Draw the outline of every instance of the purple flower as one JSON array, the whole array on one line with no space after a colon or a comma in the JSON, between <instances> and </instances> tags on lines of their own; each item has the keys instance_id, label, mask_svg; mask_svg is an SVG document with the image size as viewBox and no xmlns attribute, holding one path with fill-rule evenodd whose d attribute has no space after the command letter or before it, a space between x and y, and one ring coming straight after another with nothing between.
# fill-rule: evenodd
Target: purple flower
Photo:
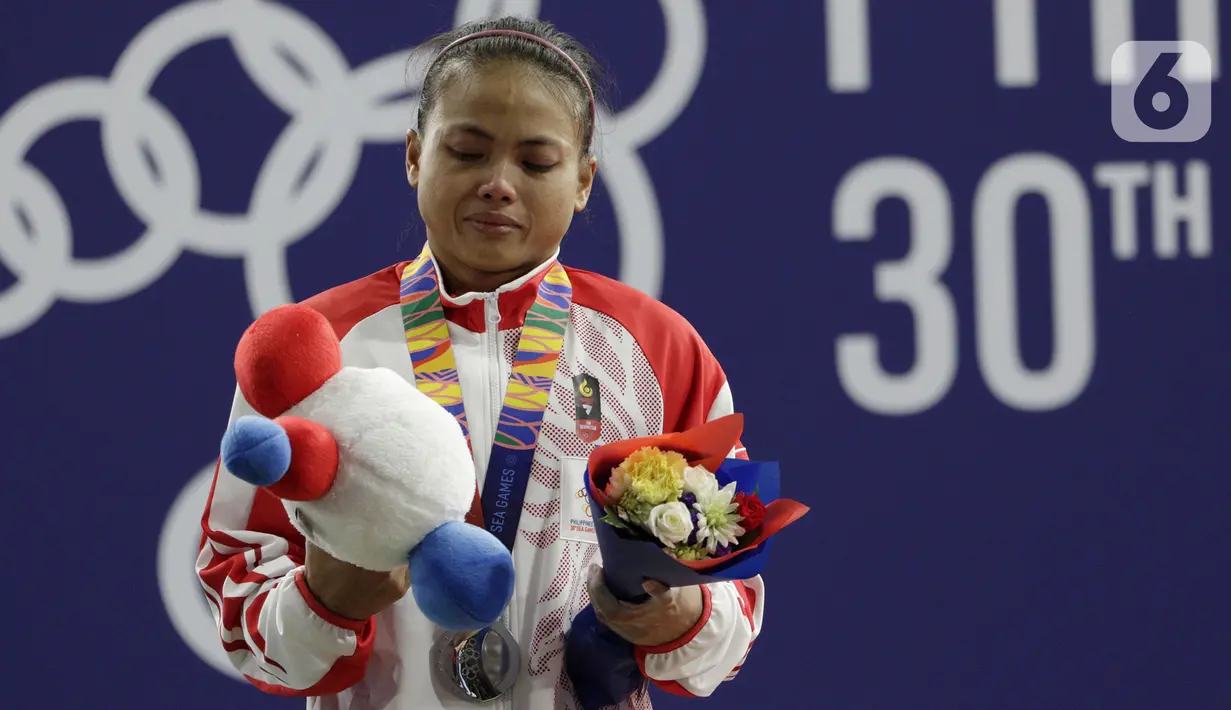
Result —
<instances>
[{"instance_id":1,"label":"purple flower","mask_svg":"<svg viewBox=\"0 0 1231 710\"><path fill-rule=\"evenodd\" d=\"M693 545L697 544L698 511L692 506L696 501L695 495L690 493L683 493L680 499L689 509L692 525L692 530L686 543L688 545Z\"/></svg>"},{"instance_id":2,"label":"purple flower","mask_svg":"<svg viewBox=\"0 0 1231 710\"><path fill-rule=\"evenodd\" d=\"M730 553L730 548L725 545L718 545L714 557L721 557L726 555Z\"/></svg>"}]
</instances>

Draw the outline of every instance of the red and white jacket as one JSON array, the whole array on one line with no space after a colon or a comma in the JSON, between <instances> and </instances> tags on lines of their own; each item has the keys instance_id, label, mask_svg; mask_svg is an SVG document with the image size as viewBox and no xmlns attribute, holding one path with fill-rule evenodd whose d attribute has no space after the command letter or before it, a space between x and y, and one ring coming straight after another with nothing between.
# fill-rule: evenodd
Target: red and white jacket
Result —
<instances>
[{"instance_id":1,"label":"red and white jacket","mask_svg":"<svg viewBox=\"0 0 1231 710\"><path fill-rule=\"evenodd\" d=\"M517 580L508 615L510 628L526 654L525 667L512 692L494 705L505 710L574 709L576 705L563 665L564 637L574 616L586 606L585 570L599 559L598 545L560 538L561 458L587 457L593 447L618 440L684 430L733 411L732 396L722 369L689 322L666 306L621 283L596 274L566 267L574 291L571 319L542 428L513 554ZM425 710L472 707L437 686L429 670L429 653L436 632L409 595L384 612L360 623L335 616L314 599L303 582L303 541L276 498L233 477L220 464L202 521L204 533L196 567L231 662L258 688L269 693L306 697L309 710ZM523 322L552 258L528 275L491 293L442 294L473 443L477 484L480 489ZM708 696L738 672L760 630L764 605L763 582L758 578L703 586L704 612L696 627L673 644L636 650L643 674L660 688L684 696ZM344 365L388 368L415 382L401 320L399 285L404 262L324 292L306 301L330 320L341 339ZM600 439L588 444L577 434L573 376L585 371L600 383ZM651 708L647 684L619 707L641 710ZM237 392L230 418L253 412ZM741 445L730 455L746 458Z\"/></svg>"}]
</instances>

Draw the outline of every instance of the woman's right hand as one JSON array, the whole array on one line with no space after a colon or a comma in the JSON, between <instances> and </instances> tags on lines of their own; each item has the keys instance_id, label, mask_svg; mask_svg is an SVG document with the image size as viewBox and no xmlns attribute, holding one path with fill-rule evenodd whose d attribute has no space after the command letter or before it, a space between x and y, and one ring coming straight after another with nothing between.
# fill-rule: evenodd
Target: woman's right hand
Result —
<instances>
[{"instance_id":1,"label":"woman's right hand","mask_svg":"<svg viewBox=\"0 0 1231 710\"><path fill-rule=\"evenodd\" d=\"M403 597L410 589L409 568L405 566L386 572L375 572L355 566L333 557L310 542L306 542L305 557L305 581L312 594L329 611L347 619L362 621L389 607Z\"/></svg>"}]
</instances>

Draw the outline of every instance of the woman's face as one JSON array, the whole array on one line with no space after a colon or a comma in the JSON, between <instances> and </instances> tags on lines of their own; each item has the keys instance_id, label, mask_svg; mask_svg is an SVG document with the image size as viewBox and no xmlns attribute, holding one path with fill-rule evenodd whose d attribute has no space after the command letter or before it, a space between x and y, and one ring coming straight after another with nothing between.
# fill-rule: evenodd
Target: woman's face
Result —
<instances>
[{"instance_id":1,"label":"woman's face","mask_svg":"<svg viewBox=\"0 0 1231 710\"><path fill-rule=\"evenodd\" d=\"M574 213L585 208L596 167L594 158L581 158L577 115L561 90L521 64L504 62L479 68L457 67L447 77L421 136L413 131L407 137L407 174L410 185L417 190L419 209L426 226L428 240L451 292L489 291L531 270L552 255L569 227Z\"/></svg>"}]
</instances>

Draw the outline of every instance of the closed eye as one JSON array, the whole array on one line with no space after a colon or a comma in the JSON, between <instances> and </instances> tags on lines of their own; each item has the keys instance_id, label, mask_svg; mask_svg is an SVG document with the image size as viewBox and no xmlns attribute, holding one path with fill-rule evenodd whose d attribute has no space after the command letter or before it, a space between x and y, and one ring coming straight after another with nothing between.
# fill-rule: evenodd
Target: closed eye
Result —
<instances>
[{"instance_id":1,"label":"closed eye","mask_svg":"<svg viewBox=\"0 0 1231 710\"><path fill-rule=\"evenodd\" d=\"M465 162L476 162L480 160L484 157L482 153L471 153L458 150L450 147L448 151L455 159ZM546 173L557 166L554 164L543 164L530 161L523 161L523 165L525 169L531 172L541 174Z\"/></svg>"},{"instance_id":2,"label":"closed eye","mask_svg":"<svg viewBox=\"0 0 1231 710\"><path fill-rule=\"evenodd\" d=\"M468 162L476 161L483 156L480 154L463 152L449 147L449 151L456 159Z\"/></svg>"}]
</instances>

